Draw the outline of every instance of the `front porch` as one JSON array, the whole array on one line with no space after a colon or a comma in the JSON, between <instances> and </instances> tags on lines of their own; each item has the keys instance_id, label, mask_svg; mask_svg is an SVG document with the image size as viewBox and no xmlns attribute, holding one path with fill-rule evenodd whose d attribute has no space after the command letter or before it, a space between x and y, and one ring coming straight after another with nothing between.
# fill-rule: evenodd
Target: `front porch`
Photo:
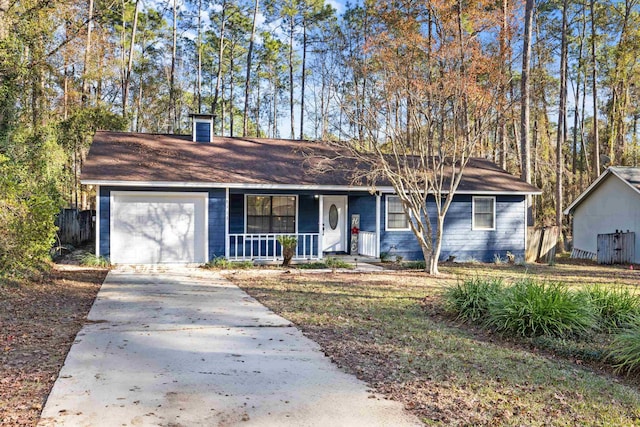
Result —
<instances>
[{"instance_id":1,"label":"front porch","mask_svg":"<svg viewBox=\"0 0 640 427\"><path fill-rule=\"evenodd\" d=\"M381 229L380 195L373 195L367 192L359 191L317 193L313 191L301 191L291 190L271 191L247 189L230 189L227 198L227 229L225 243L225 258L234 261L246 261L273 262L282 260L282 248L278 240L281 236L291 236L296 238L297 242L293 260L298 262L321 260L329 254L339 254L379 258Z\"/></svg>"}]
</instances>

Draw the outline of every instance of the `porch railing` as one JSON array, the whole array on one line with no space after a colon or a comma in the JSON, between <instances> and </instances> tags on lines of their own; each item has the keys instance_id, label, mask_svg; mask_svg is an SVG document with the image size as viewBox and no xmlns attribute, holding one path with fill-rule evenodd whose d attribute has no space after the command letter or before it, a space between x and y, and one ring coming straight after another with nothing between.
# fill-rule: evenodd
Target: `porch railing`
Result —
<instances>
[{"instance_id":1,"label":"porch railing","mask_svg":"<svg viewBox=\"0 0 640 427\"><path fill-rule=\"evenodd\" d=\"M286 233L274 233L272 234L230 234L228 243L229 247L229 260L275 260L282 259L282 248L280 244L276 239L280 236L295 236L297 240L297 244L293 260L312 259L319 259L319 233L300 233L296 234Z\"/></svg>"},{"instance_id":2,"label":"porch railing","mask_svg":"<svg viewBox=\"0 0 640 427\"><path fill-rule=\"evenodd\" d=\"M374 257L378 256L376 249L377 243L377 237L375 232L360 231L358 237L358 251L360 255Z\"/></svg>"}]
</instances>

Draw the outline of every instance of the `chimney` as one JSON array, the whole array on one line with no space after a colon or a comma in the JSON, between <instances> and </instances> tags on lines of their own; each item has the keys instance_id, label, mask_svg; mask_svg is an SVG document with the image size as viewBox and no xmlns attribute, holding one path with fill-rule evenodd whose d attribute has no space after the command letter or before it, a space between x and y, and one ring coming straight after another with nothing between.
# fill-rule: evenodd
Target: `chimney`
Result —
<instances>
[{"instance_id":1,"label":"chimney","mask_svg":"<svg viewBox=\"0 0 640 427\"><path fill-rule=\"evenodd\" d=\"M213 136L213 123L214 115L208 114L189 114L192 119L192 140L195 142L208 143L212 142Z\"/></svg>"}]
</instances>

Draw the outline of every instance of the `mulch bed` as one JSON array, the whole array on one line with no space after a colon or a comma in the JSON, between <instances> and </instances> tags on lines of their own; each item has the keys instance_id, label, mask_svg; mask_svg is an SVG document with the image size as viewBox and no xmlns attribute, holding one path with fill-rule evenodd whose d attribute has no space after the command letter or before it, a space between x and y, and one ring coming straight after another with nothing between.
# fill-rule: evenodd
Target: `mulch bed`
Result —
<instances>
[{"instance_id":1,"label":"mulch bed","mask_svg":"<svg viewBox=\"0 0 640 427\"><path fill-rule=\"evenodd\" d=\"M106 269L91 268L72 265L56 265L47 276L36 282L8 285L0 284L0 426L36 425L45 402L71 345L84 322L97 293L107 273Z\"/></svg>"}]
</instances>

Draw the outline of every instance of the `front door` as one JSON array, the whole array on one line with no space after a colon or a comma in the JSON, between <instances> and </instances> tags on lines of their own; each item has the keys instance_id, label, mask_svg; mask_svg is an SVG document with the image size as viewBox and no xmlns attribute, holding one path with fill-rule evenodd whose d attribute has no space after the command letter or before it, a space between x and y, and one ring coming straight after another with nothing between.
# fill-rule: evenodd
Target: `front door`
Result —
<instances>
[{"instance_id":1,"label":"front door","mask_svg":"<svg viewBox=\"0 0 640 427\"><path fill-rule=\"evenodd\" d=\"M323 252L347 252L347 247L346 229L347 221L347 196L323 196L323 221L322 225L323 241Z\"/></svg>"}]
</instances>

